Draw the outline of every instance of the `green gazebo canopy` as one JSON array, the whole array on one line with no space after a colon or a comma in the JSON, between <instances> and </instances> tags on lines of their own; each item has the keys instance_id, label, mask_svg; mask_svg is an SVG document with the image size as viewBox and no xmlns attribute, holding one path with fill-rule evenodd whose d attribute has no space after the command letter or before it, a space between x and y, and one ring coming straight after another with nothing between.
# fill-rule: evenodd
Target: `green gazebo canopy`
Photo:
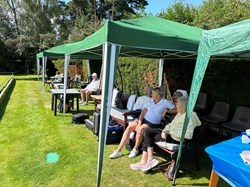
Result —
<instances>
[{"instance_id":1,"label":"green gazebo canopy","mask_svg":"<svg viewBox=\"0 0 250 187\"><path fill-rule=\"evenodd\" d=\"M61 45L47 50L37 55L37 59L44 56L51 57L56 57L63 58L64 54L70 54L71 58L96 59L101 59L102 57L103 44L107 42L121 46L120 49L120 56L150 58L196 58L198 47L201 36L202 29L171 21L157 17L149 16L132 20L112 21L107 21L103 27L90 36L81 41L73 43Z\"/></svg>"},{"instance_id":2,"label":"green gazebo canopy","mask_svg":"<svg viewBox=\"0 0 250 187\"><path fill-rule=\"evenodd\" d=\"M163 62L163 59L179 59L196 58L201 35L203 29L198 28L160 18L151 16L131 20L113 21L107 21L103 27L93 34L81 41L73 43L61 45L47 50L37 55L37 58L45 57L52 58L56 57L61 58L65 57L64 84L67 85L67 69L70 58L95 59L103 59L103 79L102 100L101 117L99 139L99 146L97 172L97 186L100 186L101 175L102 171L103 155L105 144L107 128L109 118L111 102L111 98L113 87L114 76L117 63L119 56L128 57L153 58L161 59L160 62ZM66 86L64 89L64 98L66 98ZM159 63L162 67L163 67L163 63Z\"/></svg>"},{"instance_id":3,"label":"green gazebo canopy","mask_svg":"<svg viewBox=\"0 0 250 187\"><path fill-rule=\"evenodd\" d=\"M191 89L188 102L186 115L183 132L182 133L182 142L185 132L186 134L187 125L196 102L197 98L205 73L210 57L217 58L229 58L246 59L250 59L250 19L243 21L226 26L220 28L202 32L202 37L200 42L196 64L192 82Z\"/></svg>"}]
</instances>

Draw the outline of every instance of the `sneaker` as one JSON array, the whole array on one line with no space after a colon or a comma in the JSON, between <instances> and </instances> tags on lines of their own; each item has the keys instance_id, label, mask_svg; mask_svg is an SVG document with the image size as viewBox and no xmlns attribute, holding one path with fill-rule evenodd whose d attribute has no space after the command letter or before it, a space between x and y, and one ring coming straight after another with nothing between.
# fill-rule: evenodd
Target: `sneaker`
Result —
<instances>
[{"instance_id":1,"label":"sneaker","mask_svg":"<svg viewBox=\"0 0 250 187\"><path fill-rule=\"evenodd\" d=\"M79 103L79 104L83 104L85 102L81 100Z\"/></svg>"},{"instance_id":2,"label":"sneaker","mask_svg":"<svg viewBox=\"0 0 250 187\"><path fill-rule=\"evenodd\" d=\"M133 149L132 150L129 155L128 157L131 158L136 157L138 155L139 151L140 150Z\"/></svg>"},{"instance_id":3,"label":"sneaker","mask_svg":"<svg viewBox=\"0 0 250 187\"><path fill-rule=\"evenodd\" d=\"M113 152L109 157L109 158L114 159L122 156L122 152L120 152L117 150L113 151Z\"/></svg>"},{"instance_id":4,"label":"sneaker","mask_svg":"<svg viewBox=\"0 0 250 187\"><path fill-rule=\"evenodd\" d=\"M80 105L86 106L84 105L88 105L88 103L87 102L84 102Z\"/></svg>"},{"instance_id":5,"label":"sneaker","mask_svg":"<svg viewBox=\"0 0 250 187\"><path fill-rule=\"evenodd\" d=\"M140 162L134 164L130 164L130 168L133 170L142 170L146 165L147 164L143 164Z\"/></svg>"},{"instance_id":6,"label":"sneaker","mask_svg":"<svg viewBox=\"0 0 250 187\"><path fill-rule=\"evenodd\" d=\"M159 162L157 159L153 158L150 162L149 160L149 164L148 162L145 167L142 169L141 170L141 171L146 172L150 170L156 166Z\"/></svg>"}]
</instances>

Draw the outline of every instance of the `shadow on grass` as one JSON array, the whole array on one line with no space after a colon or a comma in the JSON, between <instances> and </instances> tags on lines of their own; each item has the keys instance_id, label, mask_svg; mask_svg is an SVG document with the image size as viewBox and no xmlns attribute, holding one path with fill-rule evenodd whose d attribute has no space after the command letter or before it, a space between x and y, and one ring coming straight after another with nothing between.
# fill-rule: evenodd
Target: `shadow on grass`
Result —
<instances>
[{"instance_id":1,"label":"shadow on grass","mask_svg":"<svg viewBox=\"0 0 250 187\"><path fill-rule=\"evenodd\" d=\"M90 116L93 116L94 110L89 110L79 109L79 112L82 113L86 113ZM76 111L76 113L77 113L77 112Z\"/></svg>"},{"instance_id":2,"label":"shadow on grass","mask_svg":"<svg viewBox=\"0 0 250 187\"><path fill-rule=\"evenodd\" d=\"M16 84L16 82L14 78L13 81L9 88L7 93L1 104L0 111L0 123L1 121L3 116L5 112L7 106L10 99L10 97L13 91Z\"/></svg>"},{"instance_id":3,"label":"shadow on grass","mask_svg":"<svg viewBox=\"0 0 250 187\"><path fill-rule=\"evenodd\" d=\"M193 171L190 167L188 168L192 170L188 170L181 167L177 175L176 181L175 182L175 187L176 185L179 186L208 186L208 183L203 182L199 183L194 183L190 184L186 183L183 183L181 179L182 178L188 177L189 178L193 181L202 178L200 177L204 177L204 172L197 171ZM158 165L158 166L147 172L145 173L148 175L154 175L160 173L162 174L162 178L163 176L166 180L166 182L173 186L174 186L174 185L172 185L172 181L169 181L166 176L165 173L168 166L168 161L160 160L160 162Z\"/></svg>"},{"instance_id":4,"label":"shadow on grass","mask_svg":"<svg viewBox=\"0 0 250 187\"><path fill-rule=\"evenodd\" d=\"M181 186L208 186L208 183L198 183L186 184L176 183L176 185Z\"/></svg>"},{"instance_id":5,"label":"shadow on grass","mask_svg":"<svg viewBox=\"0 0 250 187\"><path fill-rule=\"evenodd\" d=\"M193 159L182 159L179 171L177 175L176 181L175 184L179 186L208 186L208 183L204 182L198 183L191 183L193 184L186 183L181 180L183 178L190 178L190 180L194 181L198 179L205 178L209 179L212 166L212 163L205 151L205 149L207 145L203 145L200 147L199 154L199 164L201 168L200 172L195 169L197 169L195 163ZM158 173L162 173L163 177L165 177L167 182L168 181L171 185L171 181L169 181L168 180L164 174L166 171L167 166L168 168L168 162L171 161L171 156L161 149L157 147L155 147L155 155L160 157L164 159L158 161L160 161L157 167L152 169L152 170L146 173L149 175L153 175Z\"/></svg>"}]
</instances>

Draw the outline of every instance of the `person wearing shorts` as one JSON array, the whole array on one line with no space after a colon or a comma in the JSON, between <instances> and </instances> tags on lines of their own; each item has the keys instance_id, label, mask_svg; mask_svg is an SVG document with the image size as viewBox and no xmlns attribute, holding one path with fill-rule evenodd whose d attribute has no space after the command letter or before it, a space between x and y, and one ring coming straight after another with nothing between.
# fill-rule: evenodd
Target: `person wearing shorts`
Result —
<instances>
[{"instance_id":1,"label":"person wearing shorts","mask_svg":"<svg viewBox=\"0 0 250 187\"><path fill-rule=\"evenodd\" d=\"M158 86L157 88L152 89L152 98L148 100L148 101L144 106L140 115L139 118L130 123L124 132L121 140L117 150L114 150L112 154L109 157L112 159L117 158L122 156L122 149L127 141L129 140L130 133L134 131L136 131L135 145L133 149L131 151L128 158L132 158L138 155L139 151L138 149L143 139L143 131L147 128L151 127L152 128L158 128L161 121L163 112L166 108L168 109L172 109L176 106L170 101L166 99L162 98L162 94L161 90Z\"/></svg>"}]
</instances>

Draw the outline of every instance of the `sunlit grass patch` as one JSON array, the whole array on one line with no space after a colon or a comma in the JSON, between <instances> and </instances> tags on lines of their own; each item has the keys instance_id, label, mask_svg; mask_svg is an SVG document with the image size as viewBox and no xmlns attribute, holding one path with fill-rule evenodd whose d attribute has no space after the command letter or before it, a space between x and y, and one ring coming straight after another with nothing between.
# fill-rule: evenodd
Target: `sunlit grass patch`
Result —
<instances>
[{"instance_id":1,"label":"sunlit grass patch","mask_svg":"<svg viewBox=\"0 0 250 187\"><path fill-rule=\"evenodd\" d=\"M61 112L56 117L51 109L51 93L46 92L42 95L41 84L36 81L22 81L17 80L14 90L5 109L1 107L0 110L4 110L4 114L0 122L0 186L72 186L87 187L96 185L97 166L98 154L98 144L97 137L90 132L84 125L71 124L72 116L72 112L76 114L76 108L71 112L65 114L65 118ZM124 156L118 159L111 160L108 156L117 148L117 143L105 146L101 186L157 186L172 186L156 168L151 172L146 173L130 170L129 165L140 160L141 156L132 159L128 159L129 151L123 150ZM186 172L181 173L180 178L177 179L176 184L183 186L207 186L211 169L211 162L203 149L201 164L202 171L196 173L190 164L191 169L195 175L190 174ZM91 100L87 106L80 106L80 112L88 113L93 118L94 104ZM46 154L56 152L59 156L59 160L54 163L46 163ZM164 160L164 158L157 154L157 159Z\"/></svg>"}]
</instances>

